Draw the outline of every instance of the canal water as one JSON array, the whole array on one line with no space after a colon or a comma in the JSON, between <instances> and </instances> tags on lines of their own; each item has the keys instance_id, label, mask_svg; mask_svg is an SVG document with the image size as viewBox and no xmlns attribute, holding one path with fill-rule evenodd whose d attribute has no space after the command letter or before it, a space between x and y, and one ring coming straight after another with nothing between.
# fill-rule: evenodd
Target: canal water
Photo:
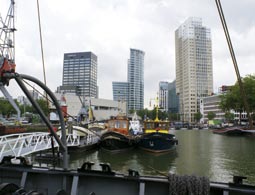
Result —
<instances>
[{"instance_id":1,"label":"canal water","mask_svg":"<svg viewBox=\"0 0 255 195\"><path fill-rule=\"evenodd\" d=\"M99 149L82 153L70 154L70 168L76 169L82 165L85 161L91 161L95 163L95 169L99 169L99 163L110 163L112 170L121 173L127 174L129 168L138 171L142 175L168 175L169 172L182 175L196 175L209 177L211 181L226 182L231 182L234 175L245 176L248 178L245 182L246 183L255 185L255 137L229 136L214 134L209 130L179 130L175 131L171 131L171 133L175 134L179 142L177 149L166 154L152 154L138 149L126 152L113 154Z\"/></svg>"}]
</instances>

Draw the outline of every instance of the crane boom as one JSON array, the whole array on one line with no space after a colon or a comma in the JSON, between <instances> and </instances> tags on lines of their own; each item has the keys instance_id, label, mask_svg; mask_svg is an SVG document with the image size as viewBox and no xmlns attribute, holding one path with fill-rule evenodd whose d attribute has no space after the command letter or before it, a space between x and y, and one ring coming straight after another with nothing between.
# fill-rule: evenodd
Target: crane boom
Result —
<instances>
[{"instance_id":1,"label":"crane boom","mask_svg":"<svg viewBox=\"0 0 255 195\"><path fill-rule=\"evenodd\" d=\"M15 27L14 18L14 7L15 3L14 0L11 0L11 3L6 16L5 20L3 20L1 16L0 19L0 82L4 85L8 85L10 80L4 77L3 78L3 74L7 72L7 73L11 73L15 72L15 66L16 68L15 59L15 46L14 48L15 42L14 44L15 39L14 32L16 31Z\"/></svg>"}]
</instances>

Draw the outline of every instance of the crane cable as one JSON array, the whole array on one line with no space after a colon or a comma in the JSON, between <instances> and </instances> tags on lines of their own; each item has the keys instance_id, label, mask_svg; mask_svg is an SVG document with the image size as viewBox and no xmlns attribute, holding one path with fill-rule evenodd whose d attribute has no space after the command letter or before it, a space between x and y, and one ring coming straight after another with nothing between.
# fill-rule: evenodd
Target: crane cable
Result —
<instances>
[{"instance_id":1,"label":"crane cable","mask_svg":"<svg viewBox=\"0 0 255 195\"><path fill-rule=\"evenodd\" d=\"M40 13L39 0L37 0L37 5L38 19L39 29L40 37L41 53L42 59L43 69L44 83L47 87L46 80L46 75L45 68L44 57L43 46L42 35L41 26ZM49 107L49 101L47 93L46 94L47 107Z\"/></svg>"},{"instance_id":2,"label":"crane cable","mask_svg":"<svg viewBox=\"0 0 255 195\"><path fill-rule=\"evenodd\" d=\"M253 129L253 125L252 120L250 113L250 110L248 105L247 98L240 73L239 71L237 62L232 44L229 33L224 15L221 4L220 0L215 0L216 4L219 14L223 28L226 38L229 49L233 63L235 70L239 86L241 95L244 105L245 110L247 114L247 117L249 121L249 129Z\"/></svg>"}]
</instances>

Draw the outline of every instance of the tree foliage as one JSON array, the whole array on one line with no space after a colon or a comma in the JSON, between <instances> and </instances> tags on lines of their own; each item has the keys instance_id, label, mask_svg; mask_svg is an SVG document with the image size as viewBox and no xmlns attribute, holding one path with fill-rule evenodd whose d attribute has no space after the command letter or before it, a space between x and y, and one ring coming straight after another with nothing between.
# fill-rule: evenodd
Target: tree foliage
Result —
<instances>
[{"instance_id":1,"label":"tree foliage","mask_svg":"<svg viewBox=\"0 0 255 195\"><path fill-rule=\"evenodd\" d=\"M228 111L226 112L225 113L225 119L230 122L230 121L234 120L234 114Z\"/></svg>"},{"instance_id":2,"label":"tree foliage","mask_svg":"<svg viewBox=\"0 0 255 195\"><path fill-rule=\"evenodd\" d=\"M3 116L7 117L13 114L16 114L16 111L12 106L7 99L1 98L0 101L0 112Z\"/></svg>"},{"instance_id":3,"label":"tree foliage","mask_svg":"<svg viewBox=\"0 0 255 195\"><path fill-rule=\"evenodd\" d=\"M199 122L202 117L202 114L200 112L196 112L198 113L195 113L194 117L197 123L198 122Z\"/></svg>"},{"instance_id":4,"label":"tree foliage","mask_svg":"<svg viewBox=\"0 0 255 195\"><path fill-rule=\"evenodd\" d=\"M16 114L16 111L9 102L9 101L3 98L0 98L0 114L1 114L6 117L13 115L11 114ZM37 113L34 107L30 105L25 105L27 104L22 105L18 104L16 100L16 103L18 106L21 112L21 114L24 114L24 112ZM49 112L49 109L47 105L47 101L43 99L38 99L36 101L46 116L48 116Z\"/></svg>"},{"instance_id":5,"label":"tree foliage","mask_svg":"<svg viewBox=\"0 0 255 195\"><path fill-rule=\"evenodd\" d=\"M235 85L230 88L230 90L226 93L220 96L221 100L220 105L221 109L226 112L231 110L232 109L239 112L246 111L244 107L244 105L238 82L236 82ZM255 75L248 75L242 79L244 89L247 100L250 112L254 112L255 110Z\"/></svg>"},{"instance_id":6,"label":"tree foliage","mask_svg":"<svg viewBox=\"0 0 255 195\"><path fill-rule=\"evenodd\" d=\"M207 116L208 120L213 120L216 116L216 114L215 113L210 111L211 112L208 112Z\"/></svg>"},{"instance_id":7,"label":"tree foliage","mask_svg":"<svg viewBox=\"0 0 255 195\"><path fill-rule=\"evenodd\" d=\"M141 117L143 119L145 119L145 117L150 119L153 120L156 118L156 108L155 108L152 110L145 109L137 111L137 115ZM166 120L164 119L168 118L168 113L166 112L164 112L159 109L158 112L158 118L161 120Z\"/></svg>"}]
</instances>

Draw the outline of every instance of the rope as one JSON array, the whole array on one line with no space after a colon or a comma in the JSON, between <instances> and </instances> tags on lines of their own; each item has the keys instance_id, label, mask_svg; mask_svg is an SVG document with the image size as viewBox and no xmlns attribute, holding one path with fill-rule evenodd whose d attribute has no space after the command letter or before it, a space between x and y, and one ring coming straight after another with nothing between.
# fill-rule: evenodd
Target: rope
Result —
<instances>
[{"instance_id":1,"label":"rope","mask_svg":"<svg viewBox=\"0 0 255 195\"><path fill-rule=\"evenodd\" d=\"M201 177L193 175L190 176L186 175L181 176L169 173L169 195L209 195L210 193L210 182L208 178L206 177Z\"/></svg>"}]
</instances>

